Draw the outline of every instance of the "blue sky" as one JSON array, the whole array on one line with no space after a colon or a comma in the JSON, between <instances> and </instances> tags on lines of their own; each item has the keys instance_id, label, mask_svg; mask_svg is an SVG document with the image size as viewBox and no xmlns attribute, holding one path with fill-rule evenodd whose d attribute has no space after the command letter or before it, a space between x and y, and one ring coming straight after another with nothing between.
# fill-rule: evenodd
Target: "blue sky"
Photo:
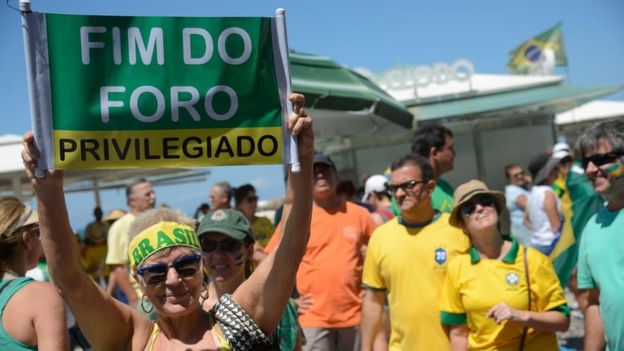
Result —
<instances>
[{"instance_id":1,"label":"blue sky","mask_svg":"<svg viewBox=\"0 0 624 351\"><path fill-rule=\"evenodd\" d=\"M33 10L44 12L109 15L174 16L273 16L275 8L284 7L287 11L287 23L290 48L300 52L324 55L350 67L364 67L374 72L386 70L399 63L409 65L451 62L463 57L473 62L477 73L504 73L509 51L524 41L561 21L569 64L568 81L575 84L624 85L624 2L620 0L528 1L514 2L496 0L450 1L350 1L278 1L194 0L178 1L134 0L130 1L110 0L71 1L63 0L33 0ZM0 125L0 135L9 133L21 135L30 125L24 56L19 14L6 6L4 0L0 6ZM159 201L179 208L191 215L200 202L207 201L208 188L216 182L227 178L234 186L250 181L257 186L261 200L283 195L281 168L277 166L261 167L231 167L215 168L206 182L156 188ZM93 197L90 193L68 195L71 223L76 228L82 228L92 217ZM114 207L126 208L123 191L103 191L102 198L105 212ZM608 99L624 100L624 94L620 93ZM10 5L17 7L17 1L9 0Z\"/></svg>"}]
</instances>

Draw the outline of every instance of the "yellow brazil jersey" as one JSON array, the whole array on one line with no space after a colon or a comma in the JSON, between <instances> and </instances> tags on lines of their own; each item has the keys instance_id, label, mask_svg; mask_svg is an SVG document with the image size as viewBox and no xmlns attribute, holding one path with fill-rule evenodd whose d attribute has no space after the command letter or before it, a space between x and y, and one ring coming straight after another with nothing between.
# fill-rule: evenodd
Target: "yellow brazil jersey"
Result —
<instances>
[{"instance_id":1,"label":"yellow brazil jersey","mask_svg":"<svg viewBox=\"0 0 624 351\"><path fill-rule=\"evenodd\" d=\"M515 351L519 348L524 326L507 321L497 325L493 319L484 317L493 306L503 302L507 303L511 308L519 310L528 310L528 298L523 253L526 249L514 240L509 251L502 260L481 259L476 249L472 248L468 254L459 256L450 262L440 305L440 317L443 324L453 325L466 324L470 330L468 340L470 350L486 350ZM557 310L569 316L569 310L558 279L548 258L534 249L528 249L526 254L531 288L531 310L539 312L553 310ZM551 350L559 350L555 333L539 332L529 327L525 343L524 350L546 351Z\"/></svg>"},{"instance_id":2,"label":"yellow brazil jersey","mask_svg":"<svg viewBox=\"0 0 624 351\"><path fill-rule=\"evenodd\" d=\"M376 229L370 240L364 264L363 283L369 289L386 291L388 295L392 331L388 350L446 350L449 346L448 340L439 322L439 300L449 259L467 252L470 246L468 238L460 230L449 225L447 213L437 214L431 223L425 226L407 226L401 223L401 217L395 218Z\"/></svg>"}]
</instances>

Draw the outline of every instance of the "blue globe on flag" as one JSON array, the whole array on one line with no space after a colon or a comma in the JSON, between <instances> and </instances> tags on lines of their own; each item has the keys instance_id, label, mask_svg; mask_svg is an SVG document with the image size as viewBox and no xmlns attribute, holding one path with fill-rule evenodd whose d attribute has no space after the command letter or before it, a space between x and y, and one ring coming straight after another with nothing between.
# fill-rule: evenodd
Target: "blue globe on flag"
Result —
<instances>
[{"instance_id":1,"label":"blue globe on flag","mask_svg":"<svg viewBox=\"0 0 624 351\"><path fill-rule=\"evenodd\" d=\"M539 46L533 45L529 45L525 50L524 54L525 58L534 63L538 62L541 56L541 49Z\"/></svg>"}]
</instances>

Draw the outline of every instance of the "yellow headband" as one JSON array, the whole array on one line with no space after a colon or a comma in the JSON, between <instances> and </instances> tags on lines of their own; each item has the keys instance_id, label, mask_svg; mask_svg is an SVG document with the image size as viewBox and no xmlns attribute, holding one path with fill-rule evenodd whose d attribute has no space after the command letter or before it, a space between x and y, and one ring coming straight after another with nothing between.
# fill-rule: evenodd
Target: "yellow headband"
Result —
<instances>
[{"instance_id":1,"label":"yellow headband","mask_svg":"<svg viewBox=\"0 0 624 351\"><path fill-rule=\"evenodd\" d=\"M147 258L156 252L168 247L179 246L185 246L195 248L201 251L201 248L195 231L189 226L173 222L160 222L144 230L130 241L128 253L132 270L136 270L139 265Z\"/></svg>"}]
</instances>

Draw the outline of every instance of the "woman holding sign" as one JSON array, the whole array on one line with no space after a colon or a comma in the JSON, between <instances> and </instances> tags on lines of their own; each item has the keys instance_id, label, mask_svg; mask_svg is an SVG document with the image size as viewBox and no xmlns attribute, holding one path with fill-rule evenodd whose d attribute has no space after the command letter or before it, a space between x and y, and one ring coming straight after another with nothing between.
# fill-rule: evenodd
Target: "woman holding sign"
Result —
<instances>
[{"instance_id":1,"label":"woman holding sign","mask_svg":"<svg viewBox=\"0 0 624 351\"><path fill-rule=\"evenodd\" d=\"M69 225L63 191L63 176L61 172L48 173L42 178L35 178L34 171L38 156L31 133L25 133L23 159L36 196L42 235L42 245L48 259L50 273L92 346L99 350L173 350L177 349L228 350L261 350L271 347L267 336L273 332L281 317L293 287L297 269L308 241L312 199L311 194L313 143L311 120L303 111L304 97L294 93L290 98L296 114L289 118L289 128L298 138L301 172L289 174L285 229L278 249L259 265L252 275L230 295L223 295L211 311L202 310L204 273L201 248L191 222L175 212L164 210L155 210L137 217L130 234L134 234L129 247L129 255L134 274L146 296L158 313L158 322L152 322L135 310L116 301L89 280L73 253L73 235Z\"/></svg>"}]
</instances>

